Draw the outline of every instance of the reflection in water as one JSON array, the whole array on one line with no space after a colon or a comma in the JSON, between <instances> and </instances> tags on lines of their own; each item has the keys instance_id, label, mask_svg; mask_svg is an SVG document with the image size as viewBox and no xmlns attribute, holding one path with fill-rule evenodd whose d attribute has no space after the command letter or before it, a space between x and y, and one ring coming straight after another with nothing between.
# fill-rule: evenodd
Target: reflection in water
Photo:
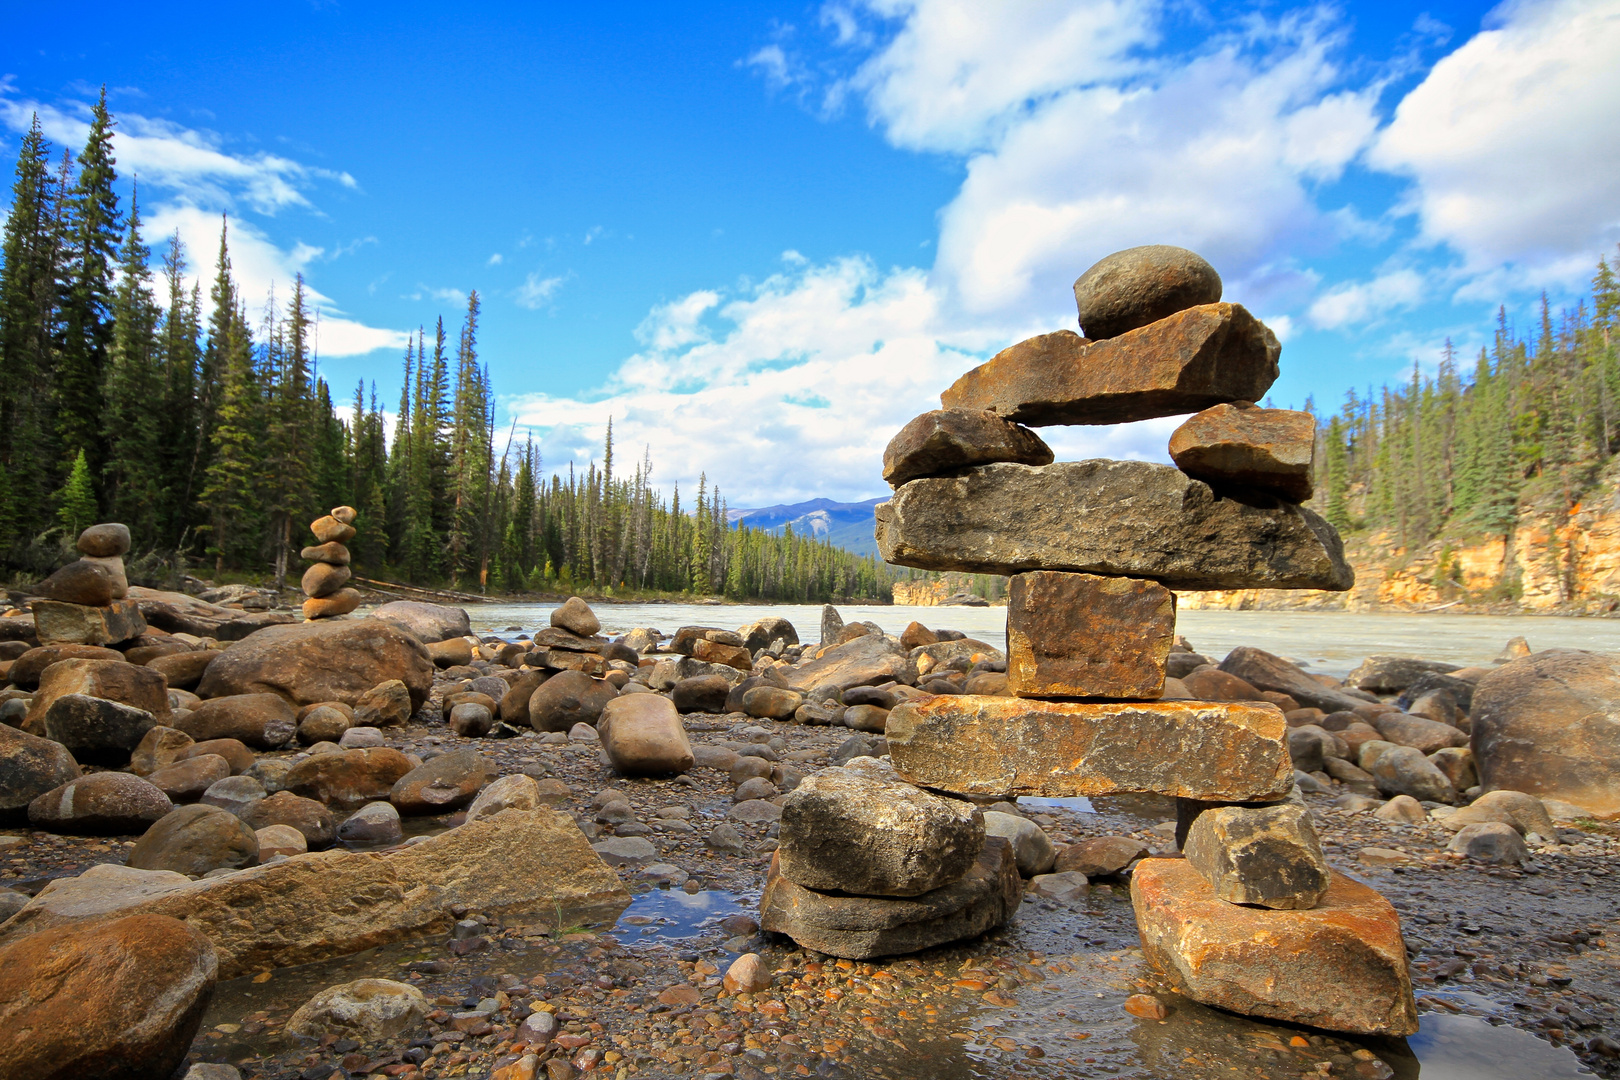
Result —
<instances>
[{"instance_id":1,"label":"reflection in water","mask_svg":"<svg viewBox=\"0 0 1620 1080\"><path fill-rule=\"evenodd\" d=\"M733 894L717 890L706 890L691 894L677 889L654 889L635 897L620 919L615 931L627 942L631 935L676 938L693 937L711 928L720 919L752 910L754 905Z\"/></svg>"},{"instance_id":2,"label":"reflection in water","mask_svg":"<svg viewBox=\"0 0 1620 1080\"><path fill-rule=\"evenodd\" d=\"M1494 1026L1477 1017L1432 1013L1420 1017L1420 1033L1407 1040L1415 1059L1408 1064L1409 1072L1402 1072L1403 1061L1390 1057L1398 1076L1435 1080L1570 1080L1593 1075L1583 1070L1573 1052L1566 1047L1556 1047L1522 1030L1507 1026Z\"/></svg>"}]
</instances>

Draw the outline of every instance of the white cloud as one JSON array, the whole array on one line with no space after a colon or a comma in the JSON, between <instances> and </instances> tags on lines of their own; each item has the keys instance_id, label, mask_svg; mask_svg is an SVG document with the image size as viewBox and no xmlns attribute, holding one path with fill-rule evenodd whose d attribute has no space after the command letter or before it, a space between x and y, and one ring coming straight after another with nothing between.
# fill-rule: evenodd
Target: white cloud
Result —
<instances>
[{"instance_id":1,"label":"white cloud","mask_svg":"<svg viewBox=\"0 0 1620 1080\"><path fill-rule=\"evenodd\" d=\"M570 275L543 277L537 272L532 272L527 275L524 283L515 290L515 300L520 306L534 310L546 306Z\"/></svg>"},{"instance_id":2,"label":"white cloud","mask_svg":"<svg viewBox=\"0 0 1620 1080\"><path fill-rule=\"evenodd\" d=\"M502 253L497 252L492 254L487 261L487 265L493 266L503 264L504 258Z\"/></svg>"},{"instance_id":3,"label":"white cloud","mask_svg":"<svg viewBox=\"0 0 1620 1080\"><path fill-rule=\"evenodd\" d=\"M1391 311L1415 307L1425 299L1429 288L1423 275L1408 267L1390 271L1365 282L1350 282L1332 287L1312 302L1308 312L1309 322L1318 329L1339 329L1368 323Z\"/></svg>"},{"instance_id":4,"label":"white cloud","mask_svg":"<svg viewBox=\"0 0 1620 1080\"><path fill-rule=\"evenodd\" d=\"M1492 279L1475 296L1515 279L1520 286L1581 279L1598 253L1620 239L1620 46L1620 2L1612 0L1529 0L1505 4L1493 14L1491 26L1436 63L1423 82L1406 96L1369 156L1375 166L1413 177L1410 205L1427 240L1448 245L1461 255L1466 270Z\"/></svg>"}]
</instances>

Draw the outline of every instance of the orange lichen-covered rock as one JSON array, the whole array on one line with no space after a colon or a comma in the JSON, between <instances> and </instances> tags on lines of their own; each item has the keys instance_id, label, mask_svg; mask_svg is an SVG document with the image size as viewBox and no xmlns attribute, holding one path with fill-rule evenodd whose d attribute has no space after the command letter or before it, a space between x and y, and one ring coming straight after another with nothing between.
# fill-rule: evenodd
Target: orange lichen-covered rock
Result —
<instances>
[{"instance_id":1,"label":"orange lichen-covered rock","mask_svg":"<svg viewBox=\"0 0 1620 1080\"><path fill-rule=\"evenodd\" d=\"M1260 408L1247 403L1216 405L1189 418L1170 437L1169 452L1178 467L1189 475L1210 483L1252 487L1274 492L1295 503L1310 499L1314 486L1315 418L1310 412Z\"/></svg>"},{"instance_id":2,"label":"orange lichen-covered rock","mask_svg":"<svg viewBox=\"0 0 1620 1080\"><path fill-rule=\"evenodd\" d=\"M1186 860L1148 859L1138 864L1132 878L1131 892L1145 957L1186 996L1205 1004L1248 1015L1337 1031L1404 1037L1419 1029L1397 912L1378 892L1344 875L1336 875L1317 907L1306 910L1279 911L1232 904L1217 898L1210 884Z\"/></svg>"},{"instance_id":3,"label":"orange lichen-covered rock","mask_svg":"<svg viewBox=\"0 0 1620 1080\"><path fill-rule=\"evenodd\" d=\"M1274 801L1292 789L1293 771L1284 740L1287 725L1280 710L1270 703L1177 701L1092 703L1047 701L965 695L944 695L899 703L889 714L886 732L891 758L902 778L922 786L971 795L1069 797L1131 792L1153 792L1176 797L1223 802Z\"/></svg>"},{"instance_id":4,"label":"orange lichen-covered rock","mask_svg":"<svg viewBox=\"0 0 1620 1080\"><path fill-rule=\"evenodd\" d=\"M1007 680L1010 691L1019 697L1084 697L1151 700L1159 698L1164 686L1166 660L1175 632L1175 595L1154 581L1053 571L1036 571L1013 576L1009 584L1007 627Z\"/></svg>"}]
</instances>

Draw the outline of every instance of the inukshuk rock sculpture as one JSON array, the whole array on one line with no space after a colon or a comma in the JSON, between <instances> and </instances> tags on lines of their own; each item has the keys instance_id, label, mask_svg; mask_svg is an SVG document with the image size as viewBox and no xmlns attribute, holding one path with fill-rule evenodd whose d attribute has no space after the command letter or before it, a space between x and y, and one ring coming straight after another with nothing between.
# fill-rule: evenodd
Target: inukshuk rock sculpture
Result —
<instances>
[{"instance_id":1,"label":"inukshuk rock sculpture","mask_svg":"<svg viewBox=\"0 0 1620 1080\"><path fill-rule=\"evenodd\" d=\"M131 547L131 533L124 524L106 523L85 528L76 541L82 557L60 568L31 590L40 598L31 605L40 644L112 645L139 637L148 629L136 602L128 598L129 588L123 558Z\"/></svg>"},{"instance_id":2,"label":"inukshuk rock sculpture","mask_svg":"<svg viewBox=\"0 0 1620 1080\"><path fill-rule=\"evenodd\" d=\"M356 509L342 505L310 525L318 544L301 550L301 557L312 564L302 577L301 586L307 598L302 605L306 620L339 616L353 611L361 601L360 592L344 586L351 576L349 551L345 544L355 536L357 531L353 524L357 516Z\"/></svg>"},{"instance_id":3,"label":"inukshuk rock sculpture","mask_svg":"<svg viewBox=\"0 0 1620 1080\"><path fill-rule=\"evenodd\" d=\"M1405 1035L1417 1027L1398 917L1377 892L1327 869L1307 810L1295 795L1283 714L1271 703L1160 700L1175 627L1175 589L1302 588L1345 590L1354 583L1335 529L1299 503L1310 496L1314 427L1310 414L1254 407L1279 374L1276 336L1239 305L1220 302L1221 281L1209 263L1184 249L1156 246L1116 253L1091 268L1074 284L1083 337L1066 330L1020 342L963 376L941 396L944 407L907 423L885 451L884 471L896 494L877 509L877 544L887 562L926 569L1008 574L1008 697L940 696L897 704L887 722L888 745L898 777L926 788L979 798L1152 792L1175 797L1185 860L1145 859L1132 876L1132 893L1146 957L1187 997L1234 1011L1337 1030ZM1107 460L1060 462L1027 425L1111 424L1198 411L1171 438L1174 466Z\"/></svg>"}]
</instances>

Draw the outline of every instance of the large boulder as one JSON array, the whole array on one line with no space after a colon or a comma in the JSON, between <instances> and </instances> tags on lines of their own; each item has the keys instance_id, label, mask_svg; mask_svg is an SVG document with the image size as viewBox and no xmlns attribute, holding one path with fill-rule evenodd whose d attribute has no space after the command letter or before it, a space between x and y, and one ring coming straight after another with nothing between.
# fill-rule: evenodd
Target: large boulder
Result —
<instances>
[{"instance_id":1,"label":"large boulder","mask_svg":"<svg viewBox=\"0 0 1620 1080\"><path fill-rule=\"evenodd\" d=\"M1258 492L1231 499L1170 466L1138 461L1091 460L1036 467L1005 463L967 468L952 476L917 479L899 487L892 500L875 508L877 545L885 562L924 569L1008 575L1028 570L1058 570L1151 579L1173 589L1299 588L1345 590L1355 581L1335 529L1310 510Z\"/></svg>"},{"instance_id":2,"label":"large boulder","mask_svg":"<svg viewBox=\"0 0 1620 1080\"><path fill-rule=\"evenodd\" d=\"M80 769L72 754L62 745L50 739L34 736L0 723L0 823L13 824L25 819L29 804L45 793L67 784L79 776Z\"/></svg>"},{"instance_id":3,"label":"large boulder","mask_svg":"<svg viewBox=\"0 0 1620 1080\"><path fill-rule=\"evenodd\" d=\"M1055 459L1049 446L1032 431L989 412L950 409L927 412L907 423L886 447L883 460L883 477L892 487L920 477L943 475L963 467L1000 462L1015 462L1032 465L1047 465Z\"/></svg>"},{"instance_id":4,"label":"large boulder","mask_svg":"<svg viewBox=\"0 0 1620 1080\"><path fill-rule=\"evenodd\" d=\"M100 646L73 644L56 644L35 647L27 650L15 659L8 674L9 681L17 687L27 690L37 689L44 670L62 659L95 659L119 662L125 660L124 655L113 649Z\"/></svg>"},{"instance_id":5,"label":"large boulder","mask_svg":"<svg viewBox=\"0 0 1620 1080\"><path fill-rule=\"evenodd\" d=\"M1337 873L1316 908L1280 911L1223 901L1188 860L1148 859L1136 865L1130 888L1144 955L1181 992L1195 1001L1247 1015L1335 1031L1396 1036L1414 1035L1418 1026L1399 919L1391 905L1370 887Z\"/></svg>"},{"instance_id":6,"label":"large boulder","mask_svg":"<svg viewBox=\"0 0 1620 1080\"><path fill-rule=\"evenodd\" d=\"M294 765L283 781L284 791L342 809L354 809L368 802L388 799L395 783L412 771L411 761L400 751L386 747L370 747L316 755Z\"/></svg>"},{"instance_id":7,"label":"large boulder","mask_svg":"<svg viewBox=\"0 0 1620 1080\"><path fill-rule=\"evenodd\" d=\"M196 692L204 699L237 694L274 693L298 706L338 700L352 706L377 684L396 678L406 685L414 710L419 709L431 690L434 668L423 643L385 620L369 618L352 620L322 620L293 625L268 627L229 647L210 664Z\"/></svg>"},{"instance_id":8,"label":"large boulder","mask_svg":"<svg viewBox=\"0 0 1620 1080\"><path fill-rule=\"evenodd\" d=\"M141 833L171 810L173 804L162 791L146 780L127 773L103 772L79 777L36 797L27 807L30 824L51 832L108 835Z\"/></svg>"},{"instance_id":9,"label":"large boulder","mask_svg":"<svg viewBox=\"0 0 1620 1080\"><path fill-rule=\"evenodd\" d=\"M531 695L528 705L528 721L537 732L566 732L579 722L595 726L606 705L617 697L617 691L612 684L574 670L564 670L542 683Z\"/></svg>"},{"instance_id":10,"label":"large boulder","mask_svg":"<svg viewBox=\"0 0 1620 1080\"><path fill-rule=\"evenodd\" d=\"M197 741L231 738L261 750L274 750L289 742L297 731L296 712L284 698L274 693L245 693L218 697L205 701L187 715L175 720L173 725Z\"/></svg>"},{"instance_id":11,"label":"large boulder","mask_svg":"<svg viewBox=\"0 0 1620 1080\"><path fill-rule=\"evenodd\" d=\"M999 837L989 837L967 874L947 885L911 898L849 896L812 890L796 884L781 875L774 857L761 901L760 925L764 930L787 935L803 947L846 959L857 960L915 952L938 945L973 938L1009 920L1017 911L1023 891L1011 844Z\"/></svg>"},{"instance_id":12,"label":"large boulder","mask_svg":"<svg viewBox=\"0 0 1620 1080\"><path fill-rule=\"evenodd\" d=\"M476 750L462 749L438 755L403 776L392 785L388 799L403 814L443 814L467 806L495 776L495 763Z\"/></svg>"},{"instance_id":13,"label":"large boulder","mask_svg":"<svg viewBox=\"0 0 1620 1080\"><path fill-rule=\"evenodd\" d=\"M801 663L784 672L794 689L805 691L824 690L836 695L854 687L895 682L913 685L917 682L917 669L907 651L896 642L876 634L866 634L823 652L819 658Z\"/></svg>"},{"instance_id":14,"label":"large boulder","mask_svg":"<svg viewBox=\"0 0 1620 1080\"><path fill-rule=\"evenodd\" d=\"M210 637L220 641L237 641L266 627L294 623L294 617L287 612L269 611L249 611L208 603L185 594L131 586L128 595L136 603L145 622L151 626L172 634L185 633L200 637Z\"/></svg>"},{"instance_id":15,"label":"large boulder","mask_svg":"<svg viewBox=\"0 0 1620 1080\"><path fill-rule=\"evenodd\" d=\"M452 909L458 905L490 916L542 912L567 924L615 920L630 900L617 876L601 862L569 816L547 810L528 812L512 810L388 852L319 851L193 883L178 874L99 864L77 878L56 878L0 930L0 945L54 926L73 926L114 914L145 912L181 917L215 944L224 978L344 955L431 930L449 930Z\"/></svg>"},{"instance_id":16,"label":"large boulder","mask_svg":"<svg viewBox=\"0 0 1620 1080\"><path fill-rule=\"evenodd\" d=\"M118 702L145 711L162 724L170 713L167 687L161 674L149 668L118 661L94 659L67 659L51 665L41 674L39 686L30 703L25 728L37 734L43 733L46 715L57 698L70 694L76 694Z\"/></svg>"},{"instance_id":17,"label":"large boulder","mask_svg":"<svg viewBox=\"0 0 1620 1080\"><path fill-rule=\"evenodd\" d=\"M603 750L616 770L625 775L651 775L688 772L694 765L694 756L674 702L656 694L632 694L612 699L603 710L597 726Z\"/></svg>"},{"instance_id":18,"label":"large boulder","mask_svg":"<svg viewBox=\"0 0 1620 1080\"><path fill-rule=\"evenodd\" d=\"M779 872L788 880L807 888L867 896L912 897L933 891L961 878L976 861L986 841L982 811L965 801L941 798L904 783L884 781L835 767L803 780L781 805Z\"/></svg>"},{"instance_id":19,"label":"large boulder","mask_svg":"<svg viewBox=\"0 0 1620 1080\"><path fill-rule=\"evenodd\" d=\"M148 870L166 870L197 877L220 868L238 869L258 862L259 843L254 829L227 810L214 806L195 804L175 809L153 824L136 843L128 858L128 866Z\"/></svg>"},{"instance_id":20,"label":"large boulder","mask_svg":"<svg viewBox=\"0 0 1620 1080\"><path fill-rule=\"evenodd\" d=\"M75 693L61 695L52 702L44 717L45 735L66 747L78 760L117 764L125 762L156 723L152 713L120 702Z\"/></svg>"},{"instance_id":21,"label":"large boulder","mask_svg":"<svg viewBox=\"0 0 1620 1080\"><path fill-rule=\"evenodd\" d=\"M1325 713L1354 710L1368 701L1322 684L1288 661L1258 648L1240 645L1231 651L1219 665L1220 670L1236 676L1260 690L1283 693L1293 698L1301 706L1321 709Z\"/></svg>"},{"instance_id":22,"label":"large boulder","mask_svg":"<svg viewBox=\"0 0 1620 1080\"><path fill-rule=\"evenodd\" d=\"M33 614L37 637L42 644L75 643L96 646L125 642L139 637L149 629L135 601L127 599L116 599L104 606L93 606L41 599L33 602Z\"/></svg>"},{"instance_id":23,"label":"large boulder","mask_svg":"<svg viewBox=\"0 0 1620 1080\"><path fill-rule=\"evenodd\" d=\"M65 927L24 937L0 948L0 1066L5 1076L31 1080L88 1080L95 1077L123 1080L168 1080L187 1055L211 999L218 974L217 955L205 936L178 918L141 913L88 927Z\"/></svg>"},{"instance_id":24,"label":"large boulder","mask_svg":"<svg viewBox=\"0 0 1620 1080\"><path fill-rule=\"evenodd\" d=\"M1226 401L1260 401L1278 376L1279 341L1269 329L1238 304L1212 303L1191 307L1107 340L1092 341L1066 330L1037 336L1009 347L962 376L940 396L944 408L993 411L1007 419L1035 426L1058 424L1113 424L1195 412Z\"/></svg>"},{"instance_id":25,"label":"large boulder","mask_svg":"<svg viewBox=\"0 0 1620 1080\"><path fill-rule=\"evenodd\" d=\"M1471 744L1481 783L1486 790L1507 789L1568 803L1599 819L1620 816L1620 654L1551 649L1503 665L1480 679L1473 696Z\"/></svg>"},{"instance_id":26,"label":"large boulder","mask_svg":"<svg viewBox=\"0 0 1620 1080\"><path fill-rule=\"evenodd\" d=\"M424 644L471 635L470 618L464 609L449 606L413 601L396 601L379 606L373 611L372 617L391 624L408 633Z\"/></svg>"}]
</instances>

